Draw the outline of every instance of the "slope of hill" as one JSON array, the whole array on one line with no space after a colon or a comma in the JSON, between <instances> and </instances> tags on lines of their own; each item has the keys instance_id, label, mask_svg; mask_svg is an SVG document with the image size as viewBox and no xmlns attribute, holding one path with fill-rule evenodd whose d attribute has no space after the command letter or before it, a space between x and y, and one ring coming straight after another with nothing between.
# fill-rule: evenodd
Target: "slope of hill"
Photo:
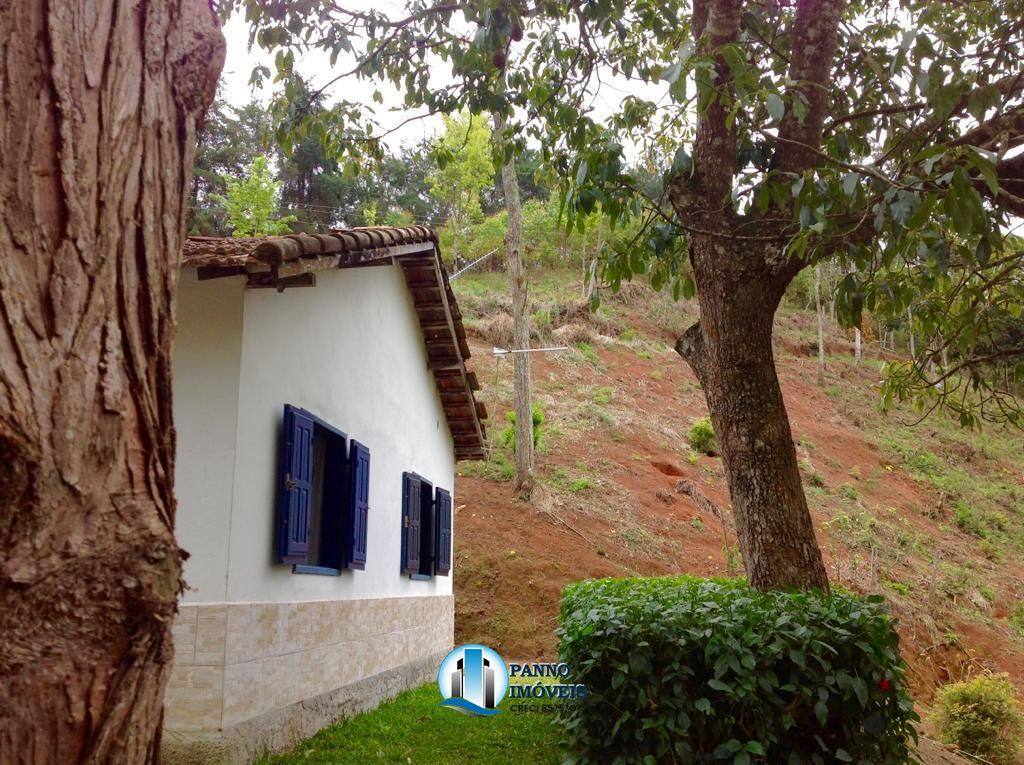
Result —
<instances>
[{"instance_id":1,"label":"slope of hill","mask_svg":"<svg viewBox=\"0 0 1024 765\"><path fill-rule=\"evenodd\" d=\"M533 288L531 304L537 344L566 344L571 351L534 355L534 394L545 415L537 464L538 490L529 504L515 499L511 490L511 453L501 443L505 412L511 408L511 364L491 358L491 346L507 344L511 327L501 274L466 276L453 284L468 322L482 397L491 413L492 459L487 463L463 463L457 481L456 642L484 642L511 657L550 657L554 655L560 589L569 581L591 577L685 572L700 575L740 575L742 571L720 459L691 453L686 437L693 421L707 413L703 395L692 373L671 348L677 334L693 320L695 308L631 284L591 316L579 300L580 285L567 274L545 274ZM878 411L879 351L871 348L859 366L853 364L852 346L838 327L829 328L827 386L817 386L815 314L788 306L779 315L776 330L777 361L817 532L833 583L886 596L899 620L914 693L926 705L938 685L983 667L1007 672L1024 688L1024 639L1010 620L1024 597L1024 440L1020 432L991 427L981 433L964 431L950 421L936 417L910 428L911 414Z\"/></svg>"}]
</instances>

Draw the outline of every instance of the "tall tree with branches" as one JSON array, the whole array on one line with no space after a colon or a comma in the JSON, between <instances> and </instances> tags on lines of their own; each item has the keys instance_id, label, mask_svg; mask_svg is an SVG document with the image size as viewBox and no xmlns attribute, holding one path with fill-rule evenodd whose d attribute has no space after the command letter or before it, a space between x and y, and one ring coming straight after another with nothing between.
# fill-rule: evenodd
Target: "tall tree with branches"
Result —
<instances>
[{"instance_id":1,"label":"tall tree with branches","mask_svg":"<svg viewBox=\"0 0 1024 765\"><path fill-rule=\"evenodd\" d=\"M974 370L1006 354L978 317L1020 313L1020 252L1005 241L1010 214L1024 215L1023 3L845 2L841 0L546 0L412 1L400 15L238 0L254 27L254 40L279 53L280 67L291 68L297 51L314 46L336 57L354 49L354 65L340 74L400 84L407 104L429 113L468 109L501 115L522 144L531 136L563 180L564 211L569 226L598 209L616 224L640 219L637 237L605 258L601 273L610 287L641 274L700 305L700 319L677 339L676 348L700 380L721 447L743 561L756 588L829 588L809 512L772 352L772 321L784 291L796 274L824 259L836 259L845 274L837 293L840 318L855 325L863 308L899 316L913 302L917 332L944 338L909 364L888 367L884 399L910 397L921 409L949 408L966 424L1017 417L1017 400ZM362 137L347 144L353 158L371 151L366 122L380 135L379 119L342 102L327 123L283 91L278 114L289 117L285 132L319 130ZM626 145L656 146L669 156L657 184L641 184L626 168ZM595 98L609 80L630 94L603 114L594 113ZM927 357L946 350L947 362L930 374Z\"/></svg>"}]
</instances>

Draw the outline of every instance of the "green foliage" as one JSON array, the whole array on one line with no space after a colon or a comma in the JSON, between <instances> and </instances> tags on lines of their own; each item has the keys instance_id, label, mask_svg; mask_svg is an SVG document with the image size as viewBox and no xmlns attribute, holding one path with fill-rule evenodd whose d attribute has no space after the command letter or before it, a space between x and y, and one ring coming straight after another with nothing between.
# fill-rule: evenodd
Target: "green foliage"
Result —
<instances>
[{"instance_id":1,"label":"green foliage","mask_svg":"<svg viewBox=\"0 0 1024 765\"><path fill-rule=\"evenodd\" d=\"M542 426L545 420L543 409L539 403L533 402L531 407L532 413L532 423L533 443L535 448L539 446L542 438ZM499 437L501 444L507 448L514 448L515 444L515 431L516 415L514 411L506 411L506 419L510 424L501 433Z\"/></svg>"},{"instance_id":2,"label":"green foliage","mask_svg":"<svg viewBox=\"0 0 1024 765\"><path fill-rule=\"evenodd\" d=\"M709 417L701 417L694 422L689 431L688 436L689 443L693 450L706 455L713 456L717 453L718 447L714 429Z\"/></svg>"},{"instance_id":3,"label":"green foliage","mask_svg":"<svg viewBox=\"0 0 1024 765\"><path fill-rule=\"evenodd\" d=\"M593 485L591 480L586 477L581 477L570 482L569 487L570 490L576 493L584 492L590 489Z\"/></svg>"},{"instance_id":4,"label":"green foliage","mask_svg":"<svg viewBox=\"0 0 1024 765\"><path fill-rule=\"evenodd\" d=\"M895 626L878 597L865 600L846 594L755 592L740 580L710 581L686 577L608 579L570 584L562 594L559 658L571 666L574 682L586 684L588 696L561 717L572 763L651 762L799 763L868 762L883 764L910 762L909 741L915 737L913 704L907 693Z\"/></svg>"},{"instance_id":5,"label":"green foliage","mask_svg":"<svg viewBox=\"0 0 1024 765\"><path fill-rule=\"evenodd\" d=\"M481 192L493 183L494 173L491 144L491 132L484 115L471 115L466 111L453 116L443 115L444 131L432 149L439 167L430 180L430 193L441 203L443 211L447 214L453 236L452 251L460 255L469 222L482 219Z\"/></svg>"},{"instance_id":6,"label":"green foliage","mask_svg":"<svg viewBox=\"0 0 1024 765\"><path fill-rule=\"evenodd\" d=\"M294 216L276 216L280 183L274 180L266 156L260 155L253 161L245 178L227 180L227 196L219 199L226 208L233 236L238 237L262 236L287 233L289 229L288 224L294 220Z\"/></svg>"},{"instance_id":7,"label":"green foliage","mask_svg":"<svg viewBox=\"0 0 1024 765\"><path fill-rule=\"evenodd\" d=\"M1010 624L1020 633L1024 636L1024 601L1019 601L1015 607L1009 618Z\"/></svg>"},{"instance_id":8,"label":"green foliage","mask_svg":"<svg viewBox=\"0 0 1024 765\"><path fill-rule=\"evenodd\" d=\"M805 309L814 305L814 276L813 269L805 269L796 276L787 288L785 295L788 302L796 308Z\"/></svg>"},{"instance_id":9,"label":"green foliage","mask_svg":"<svg viewBox=\"0 0 1024 765\"><path fill-rule=\"evenodd\" d=\"M601 386L595 390L592 399L595 404L601 406L605 406L612 402L615 391L613 387L609 386Z\"/></svg>"},{"instance_id":10,"label":"green foliage","mask_svg":"<svg viewBox=\"0 0 1024 765\"><path fill-rule=\"evenodd\" d=\"M515 467L505 454L498 450L492 450L488 460L468 461L460 464L458 472L459 476L467 476L478 477L496 481L511 481L515 475Z\"/></svg>"},{"instance_id":11,"label":"green foliage","mask_svg":"<svg viewBox=\"0 0 1024 765\"><path fill-rule=\"evenodd\" d=\"M227 213L221 204L227 189L227 179L243 177L256 158L267 151L271 122L266 110L260 103L252 102L242 107L231 106L218 94L207 113L206 120L197 136L197 147L193 170L188 226L189 233L210 236L227 234Z\"/></svg>"},{"instance_id":12,"label":"green foliage","mask_svg":"<svg viewBox=\"0 0 1024 765\"><path fill-rule=\"evenodd\" d=\"M1018 742L1024 734L1024 722L1013 684L1006 674L998 675L983 675L970 680L950 684L940 689L936 697L938 730L942 741L956 746L963 751L999 765L1015 765L1019 747Z\"/></svg>"},{"instance_id":13,"label":"green foliage","mask_svg":"<svg viewBox=\"0 0 1024 765\"><path fill-rule=\"evenodd\" d=\"M980 537L984 537L987 531L984 523L980 516L964 503L960 501L955 508L955 522L960 529L970 534Z\"/></svg>"},{"instance_id":14,"label":"green foliage","mask_svg":"<svg viewBox=\"0 0 1024 765\"><path fill-rule=\"evenodd\" d=\"M890 580L886 580L882 583L886 588L906 597L910 592L910 588L908 584Z\"/></svg>"},{"instance_id":15,"label":"green foliage","mask_svg":"<svg viewBox=\"0 0 1024 765\"><path fill-rule=\"evenodd\" d=\"M575 345L576 347L585 360L597 366L600 362L600 359L590 344L586 342L580 342Z\"/></svg>"},{"instance_id":16,"label":"green foliage","mask_svg":"<svg viewBox=\"0 0 1024 765\"><path fill-rule=\"evenodd\" d=\"M552 486L561 490L576 493L584 493L590 490L594 485L594 481L588 476L584 475L573 478L564 467L557 467L551 475L549 481ZM580 468L579 462L576 469Z\"/></svg>"}]
</instances>

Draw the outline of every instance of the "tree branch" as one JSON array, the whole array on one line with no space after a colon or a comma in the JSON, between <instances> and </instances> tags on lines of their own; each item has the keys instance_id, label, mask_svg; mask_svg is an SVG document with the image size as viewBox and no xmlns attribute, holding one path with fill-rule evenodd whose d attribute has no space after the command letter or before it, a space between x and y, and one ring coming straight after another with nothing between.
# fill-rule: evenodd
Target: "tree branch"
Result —
<instances>
[{"instance_id":1,"label":"tree branch","mask_svg":"<svg viewBox=\"0 0 1024 765\"><path fill-rule=\"evenodd\" d=\"M974 128L953 141L951 145L968 145L986 149L1000 153L1024 143L1024 107L1019 107L1011 111L997 115Z\"/></svg>"},{"instance_id":2,"label":"tree branch","mask_svg":"<svg viewBox=\"0 0 1024 765\"><path fill-rule=\"evenodd\" d=\"M780 126L779 137L783 142L773 158L773 169L786 173L798 173L817 164L819 159L815 151L808 151L807 147L820 147L828 99L831 69L837 43L838 29L844 4L841 0L798 0L792 43L793 56L789 76L797 84L790 92L791 101ZM808 108L803 120L798 119L792 106L792 100L800 96L806 101Z\"/></svg>"},{"instance_id":3,"label":"tree branch","mask_svg":"<svg viewBox=\"0 0 1024 765\"><path fill-rule=\"evenodd\" d=\"M722 206L732 190L733 163L736 151L736 126L729 127L725 94L732 89L732 71L721 55L715 55L716 75L714 86L718 94L699 117L694 154L695 166L694 174L703 208ZM709 0L705 3L696 3L694 10L694 33L699 36L699 47L704 54L713 55L723 45L737 41L741 22L742 3L737 0Z\"/></svg>"},{"instance_id":4,"label":"tree branch","mask_svg":"<svg viewBox=\"0 0 1024 765\"><path fill-rule=\"evenodd\" d=\"M700 322L698 321L689 327L676 341L675 350L689 365L693 370L702 386L706 380L705 375L708 358L707 348Z\"/></svg>"}]
</instances>

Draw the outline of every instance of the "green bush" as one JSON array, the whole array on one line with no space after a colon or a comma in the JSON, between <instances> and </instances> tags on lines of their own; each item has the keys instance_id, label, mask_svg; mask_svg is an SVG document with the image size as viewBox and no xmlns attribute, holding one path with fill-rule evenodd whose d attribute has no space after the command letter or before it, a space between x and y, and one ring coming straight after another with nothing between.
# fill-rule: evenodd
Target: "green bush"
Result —
<instances>
[{"instance_id":1,"label":"green bush","mask_svg":"<svg viewBox=\"0 0 1024 765\"><path fill-rule=\"evenodd\" d=\"M975 536L985 538L987 530L981 517L976 514L972 509L963 502L959 502L956 507L954 518L957 526L962 530Z\"/></svg>"},{"instance_id":2,"label":"green bush","mask_svg":"<svg viewBox=\"0 0 1024 765\"><path fill-rule=\"evenodd\" d=\"M545 419L544 412L540 405L535 402L532 405L532 422L533 442L535 448L539 446L541 437L541 427ZM502 445L508 448L513 448L515 444L515 428L516 416L514 411L506 411L506 419L510 424L502 431L499 437Z\"/></svg>"},{"instance_id":3,"label":"green bush","mask_svg":"<svg viewBox=\"0 0 1024 765\"><path fill-rule=\"evenodd\" d=\"M600 363L600 358L588 342L577 342L576 347L584 358L586 360L592 364L597 365Z\"/></svg>"},{"instance_id":4,"label":"green bush","mask_svg":"<svg viewBox=\"0 0 1024 765\"><path fill-rule=\"evenodd\" d=\"M941 740L998 765L1011 765L1017 761L1018 741L1024 733L1024 722L1012 683L1006 674L980 676L968 681L953 683L940 689L936 698L938 708L937 721Z\"/></svg>"},{"instance_id":5,"label":"green bush","mask_svg":"<svg viewBox=\"0 0 1024 765\"><path fill-rule=\"evenodd\" d=\"M713 456L717 453L717 443L713 426L708 417L702 417L695 421L690 430L688 436L689 443L694 450L706 455Z\"/></svg>"},{"instance_id":6,"label":"green bush","mask_svg":"<svg viewBox=\"0 0 1024 765\"><path fill-rule=\"evenodd\" d=\"M1009 620L1012 626L1020 633L1024 636L1024 601L1019 601L1016 605L1013 612L1009 615Z\"/></svg>"},{"instance_id":7,"label":"green bush","mask_svg":"<svg viewBox=\"0 0 1024 765\"><path fill-rule=\"evenodd\" d=\"M906 691L895 625L877 596L864 600L852 595L797 592L756 592L741 580L700 580L689 576L581 581L565 588L561 607L560 660L569 664L575 682L587 685L587 696L560 714L572 763L610 765L720 762L743 765L756 761L777 764L860 762L886 764L910 762L908 738L916 738L914 706Z\"/></svg>"}]
</instances>

